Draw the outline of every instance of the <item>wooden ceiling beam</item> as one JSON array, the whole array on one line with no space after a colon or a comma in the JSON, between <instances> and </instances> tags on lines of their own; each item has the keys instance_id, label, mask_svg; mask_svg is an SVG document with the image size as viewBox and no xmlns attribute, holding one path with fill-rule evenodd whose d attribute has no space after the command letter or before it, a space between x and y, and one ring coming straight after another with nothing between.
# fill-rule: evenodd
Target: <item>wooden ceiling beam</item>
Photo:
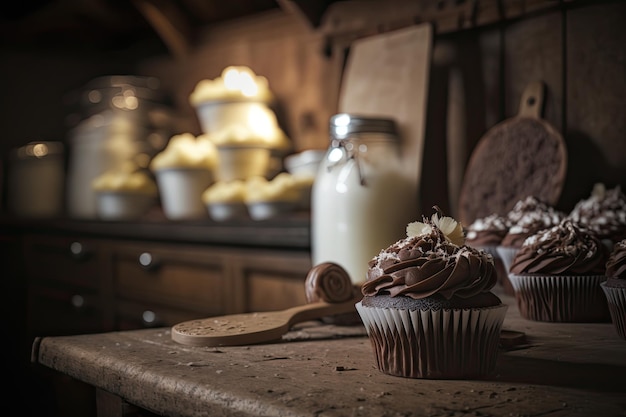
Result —
<instances>
[{"instance_id":1,"label":"wooden ceiling beam","mask_svg":"<svg viewBox=\"0 0 626 417\"><path fill-rule=\"evenodd\" d=\"M157 33L173 55L178 59L184 60L188 55L194 42L194 31L193 26L185 14L174 2L166 0L132 0L135 6Z\"/></svg>"}]
</instances>

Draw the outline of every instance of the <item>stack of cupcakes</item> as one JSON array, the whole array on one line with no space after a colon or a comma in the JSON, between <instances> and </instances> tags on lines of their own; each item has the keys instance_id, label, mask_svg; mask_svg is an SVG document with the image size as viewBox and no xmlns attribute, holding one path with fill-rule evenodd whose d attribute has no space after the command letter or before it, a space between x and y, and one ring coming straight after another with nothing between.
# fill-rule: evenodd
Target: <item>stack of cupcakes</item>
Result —
<instances>
[{"instance_id":1,"label":"stack of cupcakes","mask_svg":"<svg viewBox=\"0 0 626 417\"><path fill-rule=\"evenodd\" d=\"M617 332L620 337L626 340L626 238L615 244L606 265L606 272L607 280L600 284L606 296L612 321Z\"/></svg>"},{"instance_id":2,"label":"stack of cupcakes","mask_svg":"<svg viewBox=\"0 0 626 417\"><path fill-rule=\"evenodd\" d=\"M608 258L608 250L594 234L576 224L570 219L564 219L557 225L539 232L526 239L511 263L509 277L514 288L520 314L529 320L552 322L604 322L610 320L606 299L599 285L606 280L605 265Z\"/></svg>"},{"instance_id":3,"label":"stack of cupcakes","mask_svg":"<svg viewBox=\"0 0 626 417\"><path fill-rule=\"evenodd\" d=\"M462 226L453 219L436 215L429 219L407 225L407 237L386 248L370 261L366 281L362 286L363 299L355 306L367 330L378 368L383 373L401 377L439 379L480 378L493 372L497 358L500 332L507 308L491 290L496 283L496 273L492 257L484 251L465 245Z\"/></svg>"}]
</instances>

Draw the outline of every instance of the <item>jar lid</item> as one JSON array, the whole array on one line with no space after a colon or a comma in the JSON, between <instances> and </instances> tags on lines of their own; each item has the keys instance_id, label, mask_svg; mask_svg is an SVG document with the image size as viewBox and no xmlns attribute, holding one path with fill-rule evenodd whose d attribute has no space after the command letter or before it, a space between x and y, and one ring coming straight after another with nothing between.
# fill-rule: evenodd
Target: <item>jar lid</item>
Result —
<instances>
[{"instance_id":1,"label":"jar lid","mask_svg":"<svg viewBox=\"0 0 626 417\"><path fill-rule=\"evenodd\" d=\"M61 142L49 141L33 141L13 150L12 153L12 158L16 160L33 160L62 155L64 151L64 147Z\"/></svg>"},{"instance_id":2,"label":"jar lid","mask_svg":"<svg viewBox=\"0 0 626 417\"><path fill-rule=\"evenodd\" d=\"M397 136L398 133L396 123L393 119L387 118L381 118L366 116L355 115L346 113L340 113L330 117L330 135L331 139L345 139L353 134L366 133L382 133Z\"/></svg>"}]
</instances>

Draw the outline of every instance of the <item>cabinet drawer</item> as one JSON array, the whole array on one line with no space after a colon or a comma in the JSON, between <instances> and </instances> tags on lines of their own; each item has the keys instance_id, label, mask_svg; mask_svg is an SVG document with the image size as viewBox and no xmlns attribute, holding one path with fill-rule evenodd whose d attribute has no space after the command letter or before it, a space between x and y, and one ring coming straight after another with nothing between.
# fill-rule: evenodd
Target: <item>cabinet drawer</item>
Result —
<instances>
[{"instance_id":1,"label":"cabinet drawer","mask_svg":"<svg viewBox=\"0 0 626 417\"><path fill-rule=\"evenodd\" d=\"M24 245L23 249L25 261L24 269L30 279L39 280L59 281L89 288L97 288L99 284L99 278L102 268L99 258L102 254L99 242L87 239L66 237L32 236L26 236L23 241Z\"/></svg>"},{"instance_id":2,"label":"cabinet drawer","mask_svg":"<svg viewBox=\"0 0 626 417\"><path fill-rule=\"evenodd\" d=\"M240 263L243 283L243 289L245 305L244 310L249 312L262 311L273 311L285 309L299 305L306 304L305 281L311 266L311 260L308 253L295 253L286 251L282 253L260 253L243 257Z\"/></svg>"},{"instance_id":3,"label":"cabinet drawer","mask_svg":"<svg viewBox=\"0 0 626 417\"><path fill-rule=\"evenodd\" d=\"M224 266L226 259L218 252L185 247L159 245L158 247L150 245L129 246L117 247L114 258L114 284L116 293L122 298L144 302L150 302L197 312L206 315L222 314L230 309L232 293L229 281L225 279Z\"/></svg>"},{"instance_id":4,"label":"cabinet drawer","mask_svg":"<svg viewBox=\"0 0 626 417\"><path fill-rule=\"evenodd\" d=\"M248 282L246 290L247 306L247 311L253 312L262 311L271 311L282 310L307 303L305 293L304 279L294 279L283 276L278 276L261 272L253 272L248 275L247 280Z\"/></svg>"},{"instance_id":5,"label":"cabinet drawer","mask_svg":"<svg viewBox=\"0 0 626 417\"><path fill-rule=\"evenodd\" d=\"M162 327L166 326L169 327L182 322L194 319L206 318L204 314L191 312L187 310L177 309L153 303L141 303L123 300L119 300L116 307L116 328L120 330L129 330L141 328Z\"/></svg>"},{"instance_id":6,"label":"cabinet drawer","mask_svg":"<svg viewBox=\"0 0 626 417\"><path fill-rule=\"evenodd\" d=\"M27 326L32 336L61 335L98 332L105 331L104 320L100 300L96 293L87 291L77 288L61 288L36 285L30 285L28 295L28 322Z\"/></svg>"}]
</instances>

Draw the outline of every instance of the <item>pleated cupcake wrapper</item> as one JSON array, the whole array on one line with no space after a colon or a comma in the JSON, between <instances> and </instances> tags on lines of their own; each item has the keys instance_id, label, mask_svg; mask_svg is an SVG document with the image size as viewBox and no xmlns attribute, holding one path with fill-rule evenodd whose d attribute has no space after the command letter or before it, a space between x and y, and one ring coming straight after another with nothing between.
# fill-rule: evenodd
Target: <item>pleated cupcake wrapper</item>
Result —
<instances>
[{"instance_id":1,"label":"pleated cupcake wrapper","mask_svg":"<svg viewBox=\"0 0 626 417\"><path fill-rule=\"evenodd\" d=\"M615 288L607 286L605 282L600 284L600 285L606 297L612 321L617 332L620 337L626 340L626 288Z\"/></svg>"},{"instance_id":2,"label":"pleated cupcake wrapper","mask_svg":"<svg viewBox=\"0 0 626 417\"><path fill-rule=\"evenodd\" d=\"M509 272L510 266L520 248L502 246L498 246L496 249L504 265L505 271Z\"/></svg>"},{"instance_id":3,"label":"pleated cupcake wrapper","mask_svg":"<svg viewBox=\"0 0 626 417\"><path fill-rule=\"evenodd\" d=\"M458 379L479 378L493 372L497 360L500 332L508 306L504 305L493 307L471 309L437 310L404 310L370 307L364 307L360 301L355 306L365 326L372 345L377 365L380 371L390 375L414 378L443 379Z\"/></svg>"},{"instance_id":4,"label":"pleated cupcake wrapper","mask_svg":"<svg viewBox=\"0 0 626 417\"><path fill-rule=\"evenodd\" d=\"M535 321L554 322L606 322L610 320L610 316L606 299L599 284L607 279L603 275L588 276L537 276L509 274L509 278L515 291L515 295L520 313L524 318Z\"/></svg>"}]
</instances>

